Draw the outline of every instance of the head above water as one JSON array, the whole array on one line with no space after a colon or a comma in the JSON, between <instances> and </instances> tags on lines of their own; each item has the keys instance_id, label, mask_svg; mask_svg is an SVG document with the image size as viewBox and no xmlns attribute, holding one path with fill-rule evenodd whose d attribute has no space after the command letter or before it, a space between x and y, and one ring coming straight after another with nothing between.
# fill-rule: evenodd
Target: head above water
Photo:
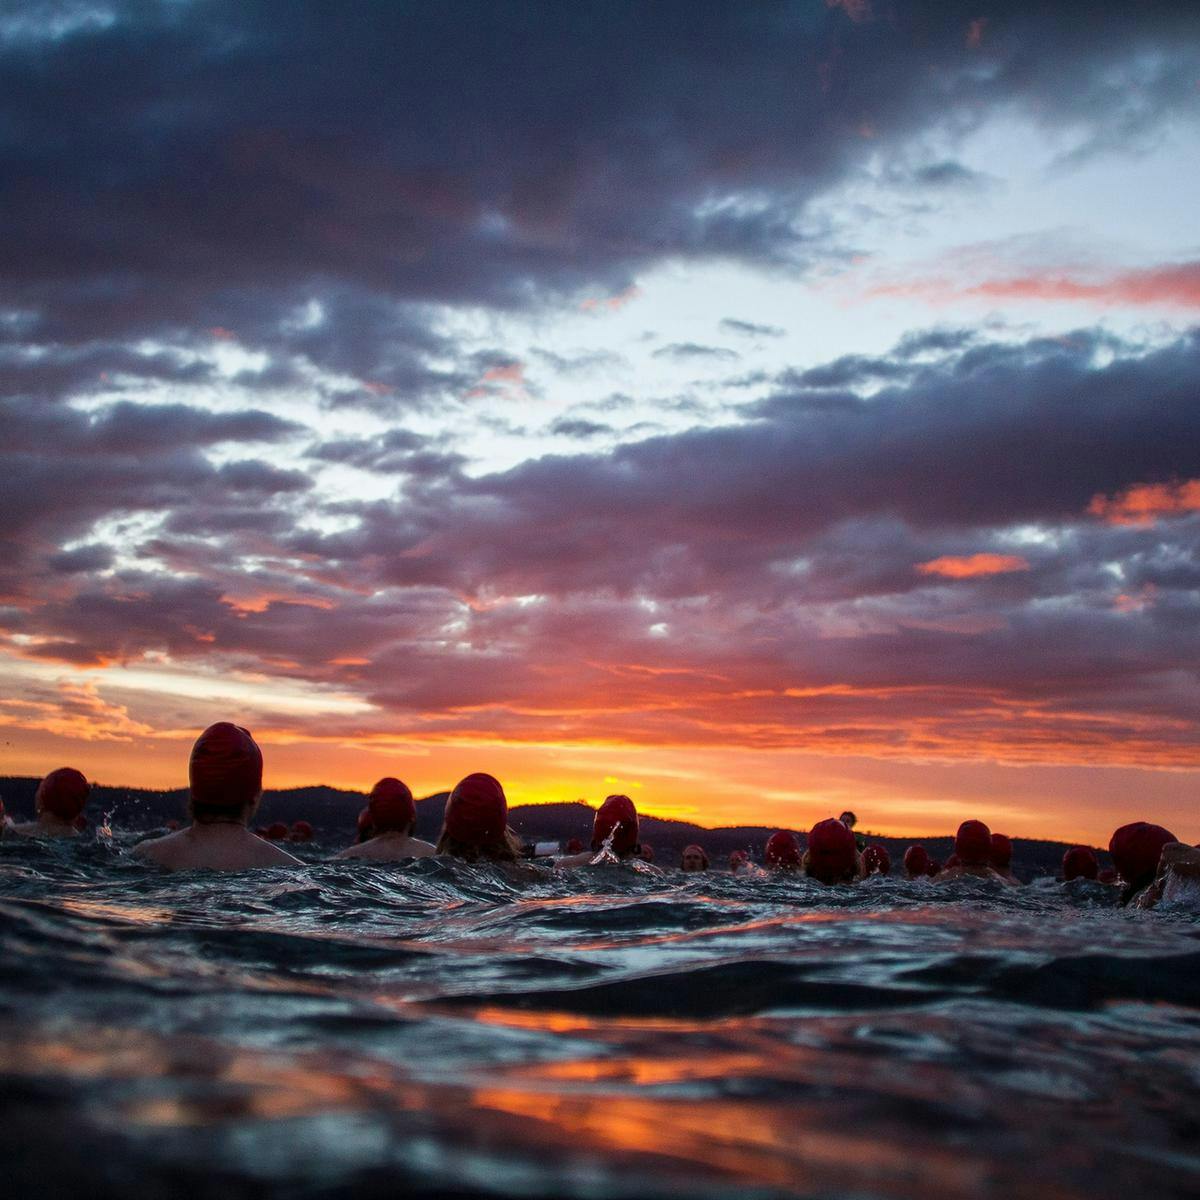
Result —
<instances>
[{"instance_id":1,"label":"head above water","mask_svg":"<svg viewBox=\"0 0 1200 1200\"><path fill-rule=\"evenodd\" d=\"M999 871L1008 870L1011 864L1013 849L1011 839L1006 835L999 833L992 833L991 838L990 865Z\"/></svg>"},{"instance_id":2,"label":"head above water","mask_svg":"<svg viewBox=\"0 0 1200 1200\"><path fill-rule=\"evenodd\" d=\"M923 845L916 844L911 846L906 850L903 861L905 870L909 878L916 878L928 875L931 862L928 852Z\"/></svg>"},{"instance_id":3,"label":"head above water","mask_svg":"<svg viewBox=\"0 0 1200 1200\"><path fill-rule=\"evenodd\" d=\"M681 855L681 870L691 872L706 871L709 867L709 859L703 848L695 843L685 847Z\"/></svg>"},{"instance_id":4,"label":"head above water","mask_svg":"<svg viewBox=\"0 0 1200 1200\"><path fill-rule=\"evenodd\" d=\"M865 872L869 875L874 874L886 875L890 873L891 862L889 852L882 844L871 844L862 853L862 861Z\"/></svg>"},{"instance_id":5,"label":"head above water","mask_svg":"<svg viewBox=\"0 0 1200 1200\"><path fill-rule=\"evenodd\" d=\"M785 870L794 870L800 867L802 857L800 847L795 835L790 832L781 830L773 833L767 841L764 848L764 861L768 867Z\"/></svg>"},{"instance_id":6,"label":"head above water","mask_svg":"<svg viewBox=\"0 0 1200 1200\"><path fill-rule=\"evenodd\" d=\"M845 881L854 877L858 869L857 847L853 833L843 821L830 818L817 823L809 833L806 871L809 876L827 884Z\"/></svg>"},{"instance_id":7,"label":"head above water","mask_svg":"<svg viewBox=\"0 0 1200 1200\"><path fill-rule=\"evenodd\" d=\"M262 791L263 760L261 751L248 730L228 722L219 722L208 727L194 742L189 761L190 811L195 822L203 824L212 821L247 821L256 806Z\"/></svg>"},{"instance_id":8,"label":"head above water","mask_svg":"<svg viewBox=\"0 0 1200 1200\"><path fill-rule=\"evenodd\" d=\"M314 830L312 825L309 821L302 819L293 822L291 830L291 840L304 842L311 841L314 834Z\"/></svg>"},{"instance_id":9,"label":"head above water","mask_svg":"<svg viewBox=\"0 0 1200 1200\"><path fill-rule=\"evenodd\" d=\"M447 802L439 849L447 838L446 849L451 853L469 854L484 851L487 847L500 845L509 826L509 803L496 776L477 772L458 781Z\"/></svg>"},{"instance_id":10,"label":"head above water","mask_svg":"<svg viewBox=\"0 0 1200 1200\"><path fill-rule=\"evenodd\" d=\"M266 836L269 840L278 841L287 840L289 831L288 826L282 822L275 822L266 828Z\"/></svg>"},{"instance_id":11,"label":"head above water","mask_svg":"<svg viewBox=\"0 0 1200 1200\"><path fill-rule=\"evenodd\" d=\"M368 799L368 810L375 835L391 832L410 834L416 820L416 811L412 792L406 784L394 777L386 777L379 780L373 787Z\"/></svg>"},{"instance_id":12,"label":"head above water","mask_svg":"<svg viewBox=\"0 0 1200 1200\"><path fill-rule=\"evenodd\" d=\"M991 831L983 822L976 820L967 820L960 825L955 838L955 852L962 867L986 867L991 865L992 841Z\"/></svg>"},{"instance_id":13,"label":"head above water","mask_svg":"<svg viewBox=\"0 0 1200 1200\"><path fill-rule=\"evenodd\" d=\"M731 852L729 856L729 867L731 871L736 871L748 864L749 856L745 850L738 849Z\"/></svg>"},{"instance_id":14,"label":"head above water","mask_svg":"<svg viewBox=\"0 0 1200 1200\"><path fill-rule=\"evenodd\" d=\"M639 821L635 805L627 795L609 795L595 813L591 844L591 850L598 851L611 834L611 849L619 858L632 854L639 843Z\"/></svg>"},{"instance_id":15,"label":"head above water","mask_svg":"<svg viewBox=\"0 0 1200 1200\"><path fill-rule=\"evenodd\" d=\"M1095 854L1090 848L1078 846L1067 850L1063 855L1062 864L1063 880L1068 881L1078 878L1093 880L1097 879L1099 872L1098 862Z\"/></svg>"},{"instance_id":16,"label":"head above water","mask_svg":"<svg viewBox=\"0 0 1200 1200\"><path fill-rule=\"evenodd\" d=\"M857 824L857 815L853 812L848 810L840 814L839 821L850 829L854 829Z\"/></svg>"},{"instance_id":17,"label":"head above water","mask_svg":"<svg viewBox=\"0 0 1200 1200\"><path fill-rule=\"evenodd\" d=\"M91 789L87 780L79 771L67 766L50 772L39 784L35 797L35 809L40 814L46 814L65 824L72 824L81 816Z\"/></svg>"},{"instance_id":18,"label":"head above water","mask_svg":"<svg viewBox=\"0 0 1200 1200\"><path fill-rule=\"evenodd\" d=\"M579 854L583 852L584 845L581 839L577 837L572 837L567 842L565 848L565 853L569 855Z\"/></svg>"},{"instance_id":19,"label":"head above water","mask_svg":"<svg viewBox=\"0 0 1200 1200\"><path fill-rule=\"evenodd\" d=\"M1163 846L1177 841L1176 837L1163 827L1141 821L1119 827L1110 838L1109 851L1118 874L1129 888L1138 890L1152 882L1156 874Z\"/></svg>"},{"instance_id":20,"label":"head above water","mask_svg":"<svg viewBox=\"0 0 1200 1200\"><path fill-rule=\"evenodd\" d=\"M653 863L655 860L655 853L652 845L645 843L640 843L638 847L638 855L644 862Z\"/></svg>"}]
</instances>

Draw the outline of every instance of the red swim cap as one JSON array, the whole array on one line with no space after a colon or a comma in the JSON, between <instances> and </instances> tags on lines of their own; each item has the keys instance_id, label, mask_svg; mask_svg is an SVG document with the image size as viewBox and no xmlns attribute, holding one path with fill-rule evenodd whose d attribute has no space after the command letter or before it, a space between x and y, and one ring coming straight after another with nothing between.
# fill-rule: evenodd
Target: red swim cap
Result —
<instances>
[{"instance_id":1,"label":"red swim cap","mask_svg":"<svg viewBox=\"0 0 1200 1200\"><path fill-rule=\"evenodd\" d=\"M639 844L638 852L642 860L651 863L655 861L655 854L652 845L647 843Z\"/></svg>"},{"instance_id":2,"label":"red swim cap","mask_svg":"<svg viewBox=\"0 0 1200 1200\"><path fill-rule=\"evenodd\" d=\"M266 837L271 840L286 840L289 831L287 825L282 822L275 822L268 827L266 831Z\"/></svg>"},{"instance_id":3,"label":"red swim cap","mask_svg":"<svg viewBox=\"0 0 1200 1200\"><path fill-rule=\"evenodd\" d=\"M955 853L963 866L990 866L991 848L991 831L982 821L968 820L960 825L955 840Z\"/></svg>"},{"instance_id":4,"label":"red swim cap","mask_svg":"<svg viewBox=\"0 0 1200 1200\"><path fill-rule=\"evenodd\" d=\"M851 830L839 820L830 818L819 822L809 833L808 861L807 872L809 876L827 884L841 880L855 871L857 864L857 850L855 838Z\"/></svg>"},{"instance_id":5,"label":"red swim cap","mask_svg":"<svg viewBox=\"0 0 1200 1200\"><path fill-rule=\"evenodd\" d=\"M729 865L731 870L735 869L739 866L746 864L748 861L748 855L746 851L738 849L730 853L729 858Z\"/></svg>"},{"instance_id":6,"label":"red swim cap","mask_svg":"<svg viewBox=\"0 0 1200 1200\"><path fill-rule=\"evenodd\" d=\"M368 798L368 808L371 822L376 834L393 831L407 831L415 821L416 815L415 805L411 791L405 783L392 777L385 777L375 784Z\"/></svg>"},{"instance_id":7,"label":"red swim cap","mask_svg":"<svg viewBox=\"0 0 1200 1200\"><path fill-rule=\"evenodd\" d=\"M638 844L639 822L634 802L626 795L609 795L595 814L591 845L593 851L599 850L607 838L612 834L611 849L619 856L629 855Z\"/></svg>"},{"instance_id":8,"label":"red swim cap","mask_svg":"<svg viewBox=\"0 0 1200 1200\"><path fill-rule=\"evenodd\" d=\"M1084 847L1075 847L1065 852L1062 861L1063 880L1068 881L1078 878L1096 880L1099 872L1097 859L1094 852L1090 848Z\"/></svg>"},{"instance_id":9,"label":"red swim cap","mask_svg":"<svg viewBox=\"0 0 1200 1200\"><path fill-rule=\"evenodd\" d=\"M931 861L925 846L919 844L908 847L905 853L903 861L906 872L910 878L925 876L930 873Z\"/></svg>"},{"instance_id":10,"label":"red swim cap","mask_svg":"<svg viewBox=\"0 0 1200 1200\"><path fill-rule=\"evenodd\" d=\"M778 831L767 840L764 850L764 861L768 866L792 869L799 868L801 861L801 854L798 842L792 832Z\"/></svg>"},{"instance_id":11,"label":"red swim cap","mask_svg":"<svg viewBox=\"0 0 1200 1200\"><path fill-rule=\"evenodd\" d=\"M581 854L584 849L583 842L577 837L572 837L566 844L565 852L570 855Z\"/></svg>"},{"instance_id":12,"label":"red swim cap","mask_svg":"<svg viewBox=\"0 0 1200 1200\"><path fill-rule=\"evenodd\" d=\"M498 780L486 773L473 773L460 781L453 790L446 804L444 819L444 832L453 839L470 845L479 846L500 840L507 827L507 803L503 789Z\"/></svg>"},{"instance_id":13,"label":"red swim cap","mask_svg":"<svg viewBox=\"0 0 1200 1200\"><path fill-rule=\"evenodd\" d=\"M998 870L1005 870L1010 866L1013 850L1011 839L1007 836L999 833L992 833L991 838L990 864Z\"/></svg>"},{"instance_id":14,"label":"red swim cap","mask_svg":"<svg viewBox=\"0 0 1200 1200\"><path fill-rule=\"evenodd\" d=\"M1141 886L1152 881L1156 874L1162 847L1177 840L1174 835L1161 826L1139 821L1120 827L1113 833L1109 846L1114 865L1120 877L1127 885Z\"/></svg>"},{"instance_id":15,"label":"red swim cap","mask_svg":"<svg viewBox=\"0 0 1200 1200\"><path fill-rule=\"evenodd\" d=\"M312 839L314 831L311 823L301 818L293 823L291 832L293 837L298 840L307 841Z\"/></svg>"},{"instance_id":16,"label":"red swim cap","mask_svg":"<svg viewBox=\"0 0 1200 1200\"><path fill-rule=\"evenodd\" d=\"M63 767L52 771L39 784L35 798L37 812L48 812L64 823L73 823L83 810L90 791L90 784L80 772L72 768Z\"/></svg>"},{"instance_id":17,"label":"red swim cap","mask_svg":"<svg viewBox=\"0 0 1200 1200\"><path fill-rule=\"evenodd\" d=\"M684 848L681 854L681 868L684 860L690 855L699 856L702 861L704 870L709 869L709 859L703 848L697 844L690 844Z\"/></svg>"},{"instance_id":18,"label":"red swim cap","mask_svg":"<svg viewBox=\"0 0 1200 1200\"><path fill-rule=\"evenodd\" d=\"M251 803L262 791L263 760L261 752L248 730L227 722L219 722L208 727L193 744L189 764L189 776L192 799L199 803L216 806L238 808Z\"/></svg>"},{"instance_id":19,"label":"red swim cap","mask_svg":"<svg viewBox=\"0 0 1200 1200\"><path fill-rule=\"evenodd\" d=\"M878 873L884 875L889 874L891 865L890 854L882 844L873 844L865 849L862 854L862 860L867 874Z\"/></svg>"}]
</instances>

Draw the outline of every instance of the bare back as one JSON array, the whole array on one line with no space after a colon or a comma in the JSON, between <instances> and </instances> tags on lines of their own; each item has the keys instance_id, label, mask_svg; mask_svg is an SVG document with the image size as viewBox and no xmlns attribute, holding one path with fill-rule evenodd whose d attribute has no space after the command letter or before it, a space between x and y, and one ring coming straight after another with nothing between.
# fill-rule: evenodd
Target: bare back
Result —
<instances>
[{"instance_id":1,"label":"bare back","mask_svg":"<svg viewBox=\"0 0 1200 1200\"><path fill-rule=\"evenodd\" d=\"M433 856L436 852L436 847L429 843L403 834L389 832L374 837L363 843L350 846L333 856L334 860L347 860L351 859L376 862L398 861L406 859Z\"/></svg>"},{"instance_id":2,"label":"bare back","mask_svg":"<svg viewBox=\"0 0 1200 1200\"><path fill-rule=\"evenodd\" d=\"M242 825L227 823L195 825L160 838L140 843L133 850L134 855L172 871L197 869L201 870L238 871L273 867L302 865L300 860L279 847L256 836Z\"/></svg>"}]
</instances>

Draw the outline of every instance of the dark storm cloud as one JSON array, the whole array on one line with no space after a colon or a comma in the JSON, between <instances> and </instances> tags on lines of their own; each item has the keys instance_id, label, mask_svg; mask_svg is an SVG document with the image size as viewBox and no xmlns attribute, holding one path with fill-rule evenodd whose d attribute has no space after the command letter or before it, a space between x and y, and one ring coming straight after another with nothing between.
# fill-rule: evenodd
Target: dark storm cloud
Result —
<instances>
[{"instance_id":1,"label":"dark storm cloud","mask_svg":"<svg viewBox=\"0 0 1200 1200\"><path fill-rule=\"evenodd\" d=\"M0 100L8 117L1 146L8 302L34 315L33 338L64 343L229 330L250 347L281 348L426 402L446 384L429 363L441 345L426 308L431 303L525 306L587 291L620 294L637 270L668 257L691 256L802 264L831 252L804 216L806 206L860 163L947 120L1025 102L1045 124L1079 128L1095 142L1138 138L1150 122L1193 100L1200 16L1193 6L1157 2L1127 6L1012 0L990 6L985 34L968 45L973 3L892 3L878 21L851 23L842 11L815 4L478 4L344 7L233 1L178 6L114 5L112 23L62 19L55 39L14 36L0 44ZM296 318L312 300L322 307L319 319ZM930 187L954 173L934 166Z\"/></svg>"}]
</instances>

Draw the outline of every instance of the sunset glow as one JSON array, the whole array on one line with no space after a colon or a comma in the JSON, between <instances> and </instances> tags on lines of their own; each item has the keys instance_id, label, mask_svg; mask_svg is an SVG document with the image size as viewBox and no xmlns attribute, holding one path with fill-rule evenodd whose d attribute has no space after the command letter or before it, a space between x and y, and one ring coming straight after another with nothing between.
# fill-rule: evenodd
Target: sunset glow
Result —
<instances>
[{"instance_id":1,"label":"sunset glow","mask_svg":"<svg viewBox=\"0 0 1200 1200\"><path fill-rule=\"evenodd\" d=\"M975 815L1015 835L1105 840L1116 824L1143 817L1200 840L1200 270L1195 231L1200 59L1191 19L1117 5L1080 24L1032 2L992 11L954 1L919 19L907 5L831 0L822 4L698 6L684 29L665 6L593 6L584 38L563 5L523 22L505 5L483 6L465 37L450 6L349 8L335 40L252 7L114 6L111 21L0 21L0 52L11 108L4 281L0 309L0 774L39 775L67 763L102 783L179 788L197 730L220 718L249 726L264 747L268 788L321 783L362 790L387 773L430 795L476 769L500 776L513 803L588 800L626 790L644 811L703 823L805 826L850 806L877 832L938 834Z\"/></svg>"}]
</instances>

